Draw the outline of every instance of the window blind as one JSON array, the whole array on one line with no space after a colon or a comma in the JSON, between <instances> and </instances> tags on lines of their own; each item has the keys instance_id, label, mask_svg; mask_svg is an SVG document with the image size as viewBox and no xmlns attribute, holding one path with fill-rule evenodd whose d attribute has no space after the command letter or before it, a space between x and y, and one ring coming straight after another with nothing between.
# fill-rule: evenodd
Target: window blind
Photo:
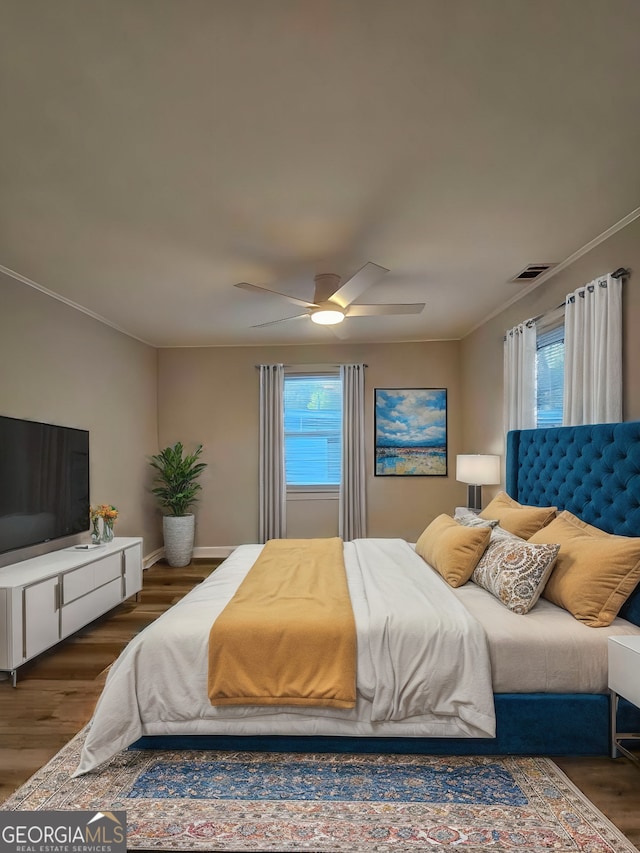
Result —
<instances>
[{"instance_id":1,"label":"window blind","mask_svg":"<svg viewBox=\"0 0 640 853\"><path fill-rule=\"evenodd\" d=\"M342 390L340 376L322 375L285 375L284 388L284 427L286 486L340 486L342 447Z\"/></svg>"},{"instance_id":2,"label":"window blind","mask_svg":"<svg viewBox=\"0 0 640 853\"><path fill-rule=\"evenodd\" d=\"M563 422L564 357L565 352L564 343L564 323L537 334L536 369L536 384L537 428L546 427L561 426Z\"/></svg>"}]
</instances>

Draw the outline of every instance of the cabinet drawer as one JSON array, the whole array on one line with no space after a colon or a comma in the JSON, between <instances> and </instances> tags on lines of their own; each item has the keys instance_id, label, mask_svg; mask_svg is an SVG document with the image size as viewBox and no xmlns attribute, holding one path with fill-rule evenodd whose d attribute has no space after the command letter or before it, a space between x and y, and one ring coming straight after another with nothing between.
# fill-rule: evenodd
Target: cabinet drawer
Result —
<instances>
[{"instance_id":1,"label":"cabinet drawer","mask_svg":"<svg viewBox=\"0 0 640 853\"><path fill-rule=\"evenodd\" d=\"M6 589L0 589L0 626L6 626L6 630L0 630L0 670L7 670L13 668L10 664L11 656L11 625L10 612L8 603L9 597Z\"/></svg>"},{"instance_id":2,"label":"cabinet drawer","mask_svg":"<svg viewBox=\"0 0 640 853\"><path fill-rule=\"evenodd\" d=\"M99 560L64 574L62 581L63 590L62 597L63 606L85 595L100 586L121 576L122 558L120 552L105 557Z\"/></svg>"},{"instance_id":3,"label":"cabinet drawer","mask_svg":"<svg viewBox=\"0 0 640 853\"><path fill-rule=\"evenodd\" d=\"M638 707L640 707L640 637L634 636L619 636L608 638L608 658L609 672L608 681L609 687Z\"/></svg>"},{"instance_id":4,"label":"cabinet drawer","mask_svg":"<svg viewBox=\"0 0 640 853\"><path fill-rule=\"evenodd\" d=\"M129 548L124 551L125 565L125 592L124 597L127 598L135 594L141 590L143 585L142 580L142 563L141 548L139 544Z\"/></svg>"},{"instance_id":5,"label":"cabinet drawer","mask_svg":"<svg viewBox=\"0 0 640 853\"><path fill-rule=\"evenodd\" d=\"M61 613L62 637L68 636L83 627L121 602L122 598L122 582L119 575L118 578L63 607Z\"/></svg>"},{"instance_id":6,"label":"cabinet drawer","mask_svg":"<svg viewBox=\"0 0 640 853\"><path fill-rule=\"evenodd\" d=\"M59 623L56 588L58 580L56 576L27 586L23 591L24 613L23 633L24 659L30 658L51 647L59 641Z\"/></svg>"},{"instance_id":7,"label":"cabinet drawer","mask_svg":"<svg viewBox=\"0 0 640 853\"><path fill-rule=\"evenodd\" d=\"M122 553L118 553L109 556L94 563L95 581L95 587L98 587L114 579L122 577Z\"/></svg>"}]
</instances>

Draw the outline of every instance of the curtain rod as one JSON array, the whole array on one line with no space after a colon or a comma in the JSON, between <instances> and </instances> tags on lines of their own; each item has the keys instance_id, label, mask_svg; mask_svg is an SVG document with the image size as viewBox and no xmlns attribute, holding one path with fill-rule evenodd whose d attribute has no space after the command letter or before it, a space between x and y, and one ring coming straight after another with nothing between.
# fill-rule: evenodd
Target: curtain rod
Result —
<instances>
[{"instance_id":1,"label":"curtain rod","mask_svg":"<svg viewBox=\"0 0 640 853\"><path fill-rule=\"evenodd\" d=\"M614 278L626 278L630 276L631 270L627 268L620 267L610 274Z\"/></svg>"},{"instance_id":2,"label":"curtain rod","mask_svg":"<svg viewBox=\"0 0 640 853\"><path fill-rule=\"evenodd\" d=\"M620 267L610 274L612 278L629 278L631 271L629 268ZM537 321L541 319L549 313L558 310L564 306L567 302L563 302L555 308L548 312L545 312L526 321L527 325L536 323ZM605 282L602 286L606 286Z\"/></svg>"},{"instance_id":3,"label":"curtain rod","mask_svg":"<svg viewBox=\"0 0 640 853\"><path fill-rule=\"evenodd\" d=\"M540 314L523 322L529 328L544 317L562 308L566 305L566 299L565 301L549 311ZM620 267L610 274L612 278L621 279L628 278L631 274L630 268ZM503 339L506 340L506 334ZM606 283L602 285L606 287Z\"/></svg>"},{"instance_id":4,"label":"curtain rod","mask_svg":"<svg viewBox=\"0 0 640 853\"><path fill-rule=\"evenodd\" d=\"M283 364L283 368L302 368L310 370L318 370L332 368L338 368L342 366L341 364L327 363L329 364ZM261 365L259 364L254 365L255 369L260 369ZM368 368L369 364L362 364L363 368Z\"/></svg>"}]
</instances>

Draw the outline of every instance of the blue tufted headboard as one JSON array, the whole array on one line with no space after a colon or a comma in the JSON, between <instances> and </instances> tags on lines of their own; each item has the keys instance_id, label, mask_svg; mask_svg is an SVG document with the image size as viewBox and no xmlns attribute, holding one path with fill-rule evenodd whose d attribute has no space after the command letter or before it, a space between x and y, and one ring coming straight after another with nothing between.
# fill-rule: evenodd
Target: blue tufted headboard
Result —
<instances>
[{"instance_id":1,"label":"blue tufted headboard","mask_svg":"<svg viewBox=\"0 0 640 853\"><path fill-rule=\"evenodd\" d=\"M640 422L618 423L512 431L507 434L506 490L509 495L524 504L536 506L557 506L559 510L568 510L586 522L610 533L628 536L640 536ZM640 626L640 587L638 587L620 611L620 615Z\"/></svg>"}]
</instances>

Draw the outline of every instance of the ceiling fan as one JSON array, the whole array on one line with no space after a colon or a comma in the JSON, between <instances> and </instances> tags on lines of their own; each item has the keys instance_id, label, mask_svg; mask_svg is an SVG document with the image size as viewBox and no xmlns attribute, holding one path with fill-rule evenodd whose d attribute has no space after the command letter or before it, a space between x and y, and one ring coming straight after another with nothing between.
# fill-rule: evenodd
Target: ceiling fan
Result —
<instances>
[{"instance_id":1,"label":"ceiling fan","mask_svg":"<svg viewBox=\"0 0 640 853\"><path fill-rule=\"evenodd\" d=\"M389 270L372 262L368 262L342 285L340 276L330 273L316 275L314 279L315 284L314 301L312 302L245 282L239 282L235 286L242 289L280 297L306 309L303 313L272 321L256 324L253 329L303 317L309 317L317 324L330 326L338 324L348 317L376 316L397 314L418 314L425 308L425 303L395 304L352 305L353 301L383 277Z\"/></svg>"}]
</instances>

